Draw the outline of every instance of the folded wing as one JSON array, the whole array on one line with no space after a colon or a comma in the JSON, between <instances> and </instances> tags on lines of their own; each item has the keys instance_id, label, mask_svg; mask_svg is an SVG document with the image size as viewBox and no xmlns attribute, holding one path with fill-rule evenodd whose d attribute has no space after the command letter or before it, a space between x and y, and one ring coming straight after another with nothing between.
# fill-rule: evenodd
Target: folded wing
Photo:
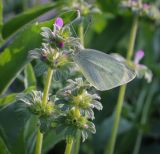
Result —
<instances>
[{"instance_id":1,"label":"folded wing","mask_svg":"<svg viewBox=\"0 0 160 154\"><path fill-rule=\"evenodd\" d=\"M84 50L80 50L76 55L75 53L74 59L75 63L77 63L86 79L97 89L102 91L111 89L113 88L127 83L134 79L136 75L135 74L134 70L133 70L123 63L118 61L111 56L102 52L96 50L90 49L82 49Z\"/></svg>"}]
</instances>

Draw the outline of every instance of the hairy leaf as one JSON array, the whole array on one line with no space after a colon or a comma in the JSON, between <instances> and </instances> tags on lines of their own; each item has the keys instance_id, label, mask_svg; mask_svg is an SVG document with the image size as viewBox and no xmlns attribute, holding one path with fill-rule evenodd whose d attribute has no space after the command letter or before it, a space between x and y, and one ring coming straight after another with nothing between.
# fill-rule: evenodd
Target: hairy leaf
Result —
<instances>
[{"instance_id":1,"label":"hairy leaf","mask_svg":"<svg viewBox=\"0 0 160 154\"><path fill-rule=\"evenodd\" d=\"M25 88L32 86L35 86L36 88L36 79L34 71L32 66L30 62L25 68L24 72L25 76Z\"/></svg>"},{"instance_id":2,"label":"hairy leaf","mask_svg":"<svg viewBox=\"0 0 160 154\"><path fill-rule=\"evenodd\" d=\"M11 104L15 102L16 100L17 93L13 93L5 96L1 96L0 99L0 110L4 109L6 107ZM22 92L27 93L35 89L35 86L31 86L29 87Z\"/></svg>"},{"instance_id":3,"label":"hairy leaf","mask_svg":"<svg viewBox=\"0 0 160 154\"><path fill-rule=\"evenodd\" d=\"M54 8L58 7L59 3L48 3L50 4L45 4L38 6L37 6L26 11L16 16L10 20L5 23L2 30L2 34L4 38L7 38L8 37L20 28L26 24L30 22L34 19L43 14L49 11Z\"/></svg>"}]
</instances>

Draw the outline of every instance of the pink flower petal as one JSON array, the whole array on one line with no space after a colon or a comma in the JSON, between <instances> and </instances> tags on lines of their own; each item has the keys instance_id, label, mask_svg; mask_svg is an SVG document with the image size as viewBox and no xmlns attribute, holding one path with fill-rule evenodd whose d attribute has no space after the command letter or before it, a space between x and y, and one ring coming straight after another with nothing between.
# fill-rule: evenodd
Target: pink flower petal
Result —
<instances>
[{"instance_id":1,"label":"pink flower petal","mask_svg":"<svg viewBox=\"0 0 160 154\"><path fill-rule=\"evenodd\" d=\"M62 27L63 25L63 19L59 17L57 17L54 24L58 26L58 27Z\"/></svg>"},{"instance_id":2,"label":"pink flower petal","mask_svg":"<svg viewBox=\"0 0 160 154\"><path fill-rule=\"evenodd\" d=\"M143 6L144 9L149 9L150 7L150 5L146 3L144 3Z\"/></svg>"},{"instance_id":3,"label":"pink flower petal","mask_svg":"<svg viewBox=\"0 0 160 154\"><path fill-rule=\"evenodd\" d=\"M144 51L142 50L138 50L135 55L134 63L137 64L139 64L139 62L144 56Z\"/></svg>"}]
</instances>

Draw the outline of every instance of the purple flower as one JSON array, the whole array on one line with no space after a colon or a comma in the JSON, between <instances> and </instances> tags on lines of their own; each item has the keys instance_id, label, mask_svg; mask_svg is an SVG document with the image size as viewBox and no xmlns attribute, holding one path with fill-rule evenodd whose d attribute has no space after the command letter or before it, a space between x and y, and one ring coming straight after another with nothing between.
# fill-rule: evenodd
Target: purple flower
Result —
<instances>
[{"instance_id":1,"label":"purple flower","mask_svg":"<svg viewBox=\"0 0 160 154\"><path fill-rule=\"evenodd\" d=\"M63 19L59 17L57 17L54 24L59 27L61 28L63 25Z\"/></svg>"},{"instance_id":2,"label":"purple flower","mask_svg":"<svg viewBox=\"0 0 160 154\"><path fill-rule=\"evenodd\" d=\"M145 9L149 9L151 6L149 4L145 3L143 5L144 10Z\"/></svg>"},{"instance_id":3,"label":"purple flower","mask_svg":"<svg viewBox=\"0 0 160 154\"><path fill-rule=\"evenodd\" d=\"M144 56L144 51L142 50L138 50L135 55L134 62L135 64L139 64L139 62Z\"/></svg>"},{"instance_id":4,"label":"purple flower","mask_svg":"<svg viewBox=\"0 0 160 154\"><path fill-rule=\"evenodd\" d=\"M64 42L59 42L58 45L61 49L62 48L64 47Z\"/></svg>"},{"instance_id":5,"label":"purple flower","mask_svg":"<svg viewBox=\"0 0 160 154\"><path fill-rule=\"evenodd\" d=\"M136 67L135 66L136 73L138 78L140 78L144 77L147 81L148 83L152 81L152 73L150 69L146 66L142 64L139 63L140 61L144 56L144 51L142 50L138 50L135 54L134 63Z\"/></svg>"}]
</instances>

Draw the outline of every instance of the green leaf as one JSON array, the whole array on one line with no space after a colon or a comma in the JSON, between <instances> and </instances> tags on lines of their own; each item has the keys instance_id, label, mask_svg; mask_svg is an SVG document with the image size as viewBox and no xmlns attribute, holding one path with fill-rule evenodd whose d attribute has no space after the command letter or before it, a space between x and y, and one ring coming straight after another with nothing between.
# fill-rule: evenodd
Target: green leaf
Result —
<instances>
[{"instance_id":1,"label":"green leaf","mask_svg":"<svg viewBox=\"0 0 160 154\"><path fill-rule=\"evenodd\" d=\"M2 36L1 31L2 33L3 20L3 5L2 0L0 0L0 44L2 41Z\"/></svg>"},{"instance_id":2,"label":"green leaf","mask_svg":"<svg viewBox=\"0 0 160 154\"><path fill-rule=\"evenodd\" d=\"M25 76L25 88L27 88L31 86L35 86L36 88L36 79L34 71L32 66L30 62L25 68L24 72Z\"/></svg>"},{"instance_id":3,"label":"green leaf","mask_svg":"<svg viewBox=\"0 0 160 154\"><path fill-rule=\"evenodd\" d=\"M27 113L23 112L24 113L16 111L18 110L15 110L19 108L18 103L14 104L13 104L7 108L4 108L6 109L0 111L0 116L1 114L0 121L1 119L0 128L0 134L5 142L6 146L9 149L10 153L8 154L21 154L19 153L27 154L31 154L33 153L35 144L36 138L35 139L37 128L37 118L34 116L29 116ZM3 118L4 116L10 121L9 123ZM11 115L13 116L10 116Z\"/></svg>"},{"instance_id":4,"label":"green leaf","mask_svg":"<svg viewBox=\"0 0 160 154\"><path fill-rule=\"evenodd\" d=\"M8 149L5 144L2 138L0 136L0 153L3 154L10 154L10 151L9 153Z\"/></svg>"},{"instance_id":5,"label":"green leaf","mask_svg":"<svg viewBox=\"0 0 160 154\"><path fill-rule=\"evenodd\" d=\"M109 139L111 133L114 120L113 121L114 117L115 111L111 116L105 119L99 127L98 129L97 127L97 132L98 132L95 136L96 140L96 144L97 142L98 144L96 148L99 152L100 149L103 149L103 145L105 145L102 143L106 143L106 139L108 143ZM117 135L119 135L126 132L126 131L130 130L133 126L133 124L129 121L124 118L121 118L120 121L118 130Z\"/></svg>"},{"instance_id":6,"label":"green leaf","mask_svg":"<svg viewBox=\"0 0 160 154\"><path fill-rule=\"evenodd\" d=\"M7 38L8 37L15 32L20 28L26 24L30 22L34 19L43 14L49 11L54 8L57 8L59 5L59 3L47 3L49 4L45 4L38 6L37 6L28 10L24 12L19 15L16 16L4 24L2 31L3 38ZM1 24L1 20L0 22Z\"/></svg>"},{"instance_id":7,"label":"green leaf","mask_svg":"<svg viewBox=\"0 0 160 154\"><path fill-rule=\"evenodd\" d=\"M6 107L11 104L15 102L16 98L16 95L19 93L13 93L11 94L10 94L6 96L1 96L0 99L0 110L4 109ZM29 91L35 90L35 86L29 86L31 87L26 87L28 88L23 91L25 93L31 92Z\"/></svg>"},{"instance_id":8,"label":"green leaf","mask_svg":"<svg viewBox=\"0 0 160 154\"><path fill-rule=\"evenodd\" d=\"M107 22L106 17L107 19L106 15L102 14L95 14L93 15L94 19L93 17L93 22L91 26L91 27L95 32L100 33L103 31L107 24Z\"/></svg>"},{"instance_id":9,"label":"green leaf","mask_svg":"<svg viewBox=\"0 0 160 154\"><path fill-rule=\"evenodd\" d=\"M52 27L54 20L52 20L47 22L38 24L38 23L26 26L23 30L15 39L13 43L0 54L0 74L4 74L2 75L0 75L0 82L1 84L0 89L0 93L4 93L5 91L9 86L15 78L18 72L20 72L29 61L28 60L28 51L32 49L40 47L42 40L40 33L41 31L41 27ZM71 12L67 12L61 15L64 21L64 23L69 23L67 22L71 21L77 17L77 11L69 11Z\"/></svg>"},{"instance_id":10,"label":"green leaf","mask_svg":"<svg viewBox=\"0 0 160 154\"><path fill-rule=\"evenodd\" d=\"M119 45L122 41L126 35L127 34L129 33L129 28L127 27L130 27L132 22L131 22L130 18L126 23L125 20L122 18L118 16L112 19L107 20L107 25L106 27L101 34L102 35L96 34L94 34L94 35L90 41L90 44L92 48L96 48L100 50L104 50L108 52L107 53L110 51L117 51L116 49L117 45ZM126 47L126 41L128 40L125 40L124 47ZM123 52L122 55L126 53L124 52ZM119 22L120 21L122 22Z\"/></svg>"},{"instance_id":11,"label":"green leaf","mask_svg":"<svg viewBox=\"0 0 160 154\"><path fill-rule=\"evenodd\" d=\"M0 0L0 28L1 30L1 26L3 25L3 5L2 0Z\"/></svg>"},{"instance_id":12,"label":"green leaf","mask_svg":"<svg viewBox=\"0 0 160 154\"><path fill-rule=\"evenodd\" d=\"M7 106L15 101L16 95L17 94L13 93L4 97L1 97L0 100L0 109Z\"/></svg>"},{"instance_id":13,"label":"green leaf","mask_svg":"<svg viewBox=\"0 0 160 154\"><path fill-rule=\"evenodd\" d=\"M51 147L52 148L59 142L65 139L65 134L63 130L62 132L57 134L54 130L52 130L50 131L44 135L43 148L42 148L44 153L47 153L50 149L51 151Z\"/></svg>"},{"instance_id":14,"label":"green leaf","mask_svg":"<svg viewBox=\"0 0 160 154\"><path fill-rule=\"evenodd\" d=\"M27 26L21 34L15 38L14 42L0 54L0 73L4 75L1 75L0 78L1 85L0 89L0 93L7 89L7 88L19 71L21 71L28 60L27 59L28 51L36 47L38 47L40 46L41 38L39 32L40 34L40 24L34 24L33 26L31 25Z\"/></svg>"},{"instance_id":15,"label":"green leaf","mask_svg":"<svg viewBox=\"0 0 160 154\"><path fill-rule=\"evenodd\" d=\"M35 116L31 116L24 112L19 112L16 110L20 107L18 102L15 103L10 106L9 106L3 110L0 111L0 135L2 138L2 143L0 137L0 148L1 146L2 145L6 145L6 147L11 152L9 153L1 153L1 149L0 149L0 153L3 154L33 154L35 149L36 138L38 127L37 123L38 125L37 117ZM57 143L65 138L65 134L64 131L58 134L53 130L50 130L50 131L44 134L43 147L43 151L44 153L48 151Z\"/></svg>"},{"instance_id":16,"label":"green leaf","mask_svg":"<svg viewBox=\"0 0 160 154\"><path fill-rule=\"evenodd\" d=\"M26 123L24 128L23 131L24 138L23 139L25 143L25 148L26 154L33 154L35 150L36 137L37 133L37 122L38 122L36 117L34 116L32 116Z\"/></svg>"},{"instance_id":17,"label":"green leaf","mask_svg":"<svg viewBox=\"0 0 160 154\"><path fill-rule=\"evenodd\" d=\"M25 153L24 151L25 147L23 137L23 129L25 124L29 117L29 115L28 113L23 111L23 112L18 111L20 103L15 103L0 111L0 135L4 141L11 154Z\"/></svg>"},{"instance_id":18,"label":"green leaf","mask_svg":"<svg viewBox=\"0 0 160 154\"><path fill-rule=\"evenodd\" d=\"M0 0L0 33L2 28L3 22L3 5L2 0Z\"/></svg>"}]
</instances>

